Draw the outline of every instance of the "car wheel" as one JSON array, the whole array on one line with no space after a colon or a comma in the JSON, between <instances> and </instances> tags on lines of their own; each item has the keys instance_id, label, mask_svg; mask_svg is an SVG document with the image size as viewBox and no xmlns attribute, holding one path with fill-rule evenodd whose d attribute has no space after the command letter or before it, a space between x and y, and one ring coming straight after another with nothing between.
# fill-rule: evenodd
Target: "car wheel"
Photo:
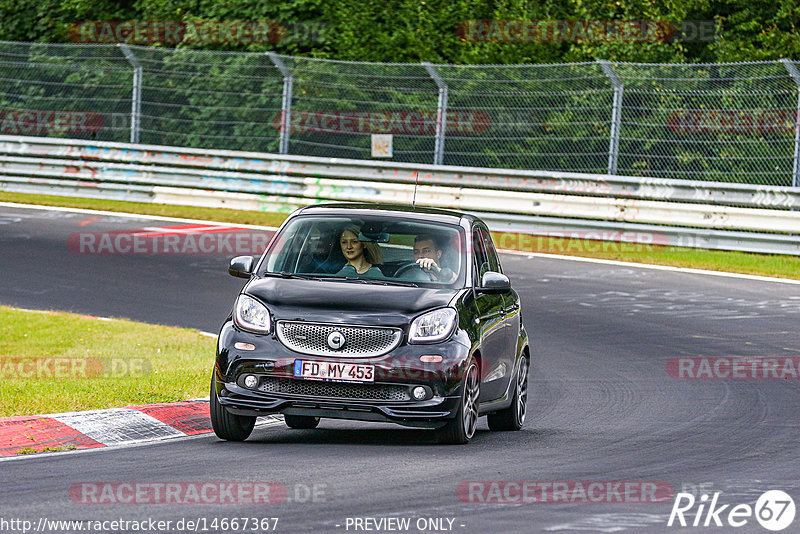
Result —
<instances>
[{"instance_id":1,"label":"car wheel","mask_svg":"<svg viewBox=\"0 0 800 534\"><path fill-rule=\"evenodd\" d=\"M212 427L216 435L221 439L231 441L243 441L248 438L252 432L257 418L253 416L242 416L229 413L219 402L214 382L214 377L212 374L210 393L210 412Z\"/></svg>"},{"instance_id":2,"label":"car wheel","mask_svg":"<svg viewBox=\"0 0 800 534\"><path fill-rule=\"evenodd\" d=\"M437 430L437 436L439 443L448 444L467 444L473 436L477 427L480 389L480 383L476 364L472 361L467 368L462 385L462 392L458 410L455 418L447 423L444 427Z\"/></svg>"},{"instance_id":3,"label":"car wheel","mask_svg":"<svg viewBox=\"0 0 800 534\"><path fill-rule=\"evenodd\" d=\"M524 356L520 358L513 399L511 405L507 409L491 414L487 415L488 425L491 431L516 431L521 429L524 424L526 412L528 377L528 365L527 360Z\"/></svg>"},{"instance_id":4,"label":"car wheel","mask_svg":"<svg viewBox=\"0 0 800 534\"><path fill-rule=\"evenodd\" d=\"M284 414L284 420L287 426L294 429L312 429L316 428L320 421L320 417L306 416Z\"/></svg>"}]
</instances>

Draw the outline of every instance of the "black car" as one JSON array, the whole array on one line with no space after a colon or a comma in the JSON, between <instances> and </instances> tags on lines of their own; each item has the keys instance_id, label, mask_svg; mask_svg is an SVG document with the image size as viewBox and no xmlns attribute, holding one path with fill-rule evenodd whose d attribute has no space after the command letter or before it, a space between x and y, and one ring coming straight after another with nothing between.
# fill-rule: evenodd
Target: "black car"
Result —
<instances>
[{"instance_id":1,"label":"black car","mask_svg":"<svg viewBox=\"0 0 800 534\"><path fill-rule=\"evenodd\" d=\"M284 222L256 264L250 255L231 259L229 274L248 279L220 332L210 394L211 418L215 435L226 440L244 440L251 434L257 416L280 413L290 428L314 429L322 418L391 422L406 426L435 429L440 443L466 443L473 437L479 416L486 415L491 430L520 430L525 418L530 348L521 317L520 299L503 272L489 231L480 218L452 211L359 204L323 204L298 210Z\"/></svg>"}]
</instances>

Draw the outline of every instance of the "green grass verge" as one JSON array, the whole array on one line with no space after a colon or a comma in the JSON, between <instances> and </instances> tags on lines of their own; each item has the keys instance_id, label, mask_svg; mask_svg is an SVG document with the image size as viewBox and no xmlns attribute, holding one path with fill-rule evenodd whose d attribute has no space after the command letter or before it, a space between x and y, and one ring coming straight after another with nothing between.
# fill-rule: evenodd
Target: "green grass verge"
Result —
<instances>
[{"instance_id":1,"label":"green grass verge","mask_svg":"<svg viewBox=\"0 0 800 534\"><path fill-rule=\"evenodd\" d=\"M190 329L144 324L124 319L104 320L63 312L31 312L0 306L0 416L30 415L185 400L207 396L215 351L215 340Z\"/></svg>"},{"instance_id":2,"label":"green grass verge","mask_svg":"<svg viewBox=\"0 0 800 534\"><path fill-rule=\"evenodd\" d=\"M634 244L511 234L495 234L497 247L528 252L539 252L681 267L741 273L792 279L800 279L800 257L660 246L656 245ZM222 208L207 208L140 203L0 192L0 201L71 207L209 220L223 222L277 226L286 218L287 214L234 210Z\"/></svg>"},{"instance_id":3,"label":"green grass verge","mask_svg":"<svg viewBox=\"0 0 800 534\"><path fill-rule=\"evenodd\" d=\"M68 450L74 450L78 448L74 445L69 445L65 447L57 446L56 447L46 446L37 449L29 447L24 447L15 452L16 455L20 455L33 454L47 452L62 452Z\"/></svg>"},{"instance_id":4,"label":"green grass verge","mask_svg":"<svg viewBox=\"0 0 800 534\"><path fill-rule=\"evenodd\" d=\"M0 201L42 205L132 213L156 216L163 216L207 220L233 223L272 226L280 225L289 213L279 213L250 211L221 208L209 208L120 201L58 196L28 194L5 192L0 191Z\"/></svg>"}]
</instances>

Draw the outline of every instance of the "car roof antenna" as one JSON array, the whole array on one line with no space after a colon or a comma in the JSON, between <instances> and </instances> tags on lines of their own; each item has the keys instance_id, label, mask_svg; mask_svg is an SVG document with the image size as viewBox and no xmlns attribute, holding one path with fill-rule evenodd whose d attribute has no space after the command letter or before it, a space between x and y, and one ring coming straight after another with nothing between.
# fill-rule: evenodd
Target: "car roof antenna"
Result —
<instances>
[{"instance_id":1,"label":"car roof antenna","mask_svg":"<svg viewBox=\"0 0 800 534\"><path fill-rule=\"evenodd\" d=\"M415 209L415 204L417 191L418 183L418 177L419 171L415 172L415 178L414 191L412 201L412 209Z\"/></svg>"}]
</instances>

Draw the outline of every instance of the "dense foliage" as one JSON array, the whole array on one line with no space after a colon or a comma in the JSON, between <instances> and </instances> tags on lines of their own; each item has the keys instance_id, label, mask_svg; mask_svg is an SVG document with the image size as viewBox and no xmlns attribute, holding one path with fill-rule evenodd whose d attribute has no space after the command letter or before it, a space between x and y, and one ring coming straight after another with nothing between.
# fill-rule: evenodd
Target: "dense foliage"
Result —
<instances>
[{"instance_id":1,"label":"dense foliage","mask_svg":"<svg viewBox=\"0 0 800 534\"><path fill-rule=\"evenodd\" d=\"M20 41L27 44L0 43L0 133L94 138L100 140L129 141L133 116L139 119L140 143L277 152L280 144L284 75L265 53L233 54L225 52L278 52L292 76L289 154L362 158L371 158L371 133L394 133L394 161L433 162L439 88L421 62L434 62L449 91L444 164L606 173L612 164L614 84L597 59L610 60L624 91L620 91L618 174L789 185L792 179L797 86L781 62L706 66L697 63L800 59L800 9L795 0L506 0L371 0L328 2L321 0L0 0L0 41ZM142 72L140 110L131 112L133 66L108 31L121 29L121 21L157 21L153 26L173 24L187 30L183 38L129 43ZM192 39L189 28L216 27L266 24L262 39ZM645 22L649 32L644 39L602 37L615 23L609 21ZM45 43L81 42L88 35L108 45L67 47ZM317 59L409 63L400 65L342 63ZM524 21L538 21L539 34L522 32ZM95 128L64 127L76 121L95 124ZM626 65L618 62L666 63L670 65Z\"/></svg>"},{"instance_id":2,"label":"dense foliage","mask_svg":"<svg viewBox=\"0 0 800 534\"><path fill-rule=\"evenodd\" d=\"M268 49L287 54L362 61L433 62L468 64L493 64L571 62L602 58L614 61L660 62L738 61L800 57L800 4L793 0L403 0L359 1L285 0L268 2L253 0L0 0L0 40L52 42L70 42L70 27L79 21L159 20L164 21L277 21L295 35L272 43L178 44L183 47L263 51ZM679 30L668 39L611 42L589 38L551 39L547 42L477 42L465 38L459 28L468 20L661 21ZM692 31L680 33L687 22L713 26L713 39L696 39ZM311 39L307 32L312 22L317 24Z\"/></svg>"}]
</instances>

